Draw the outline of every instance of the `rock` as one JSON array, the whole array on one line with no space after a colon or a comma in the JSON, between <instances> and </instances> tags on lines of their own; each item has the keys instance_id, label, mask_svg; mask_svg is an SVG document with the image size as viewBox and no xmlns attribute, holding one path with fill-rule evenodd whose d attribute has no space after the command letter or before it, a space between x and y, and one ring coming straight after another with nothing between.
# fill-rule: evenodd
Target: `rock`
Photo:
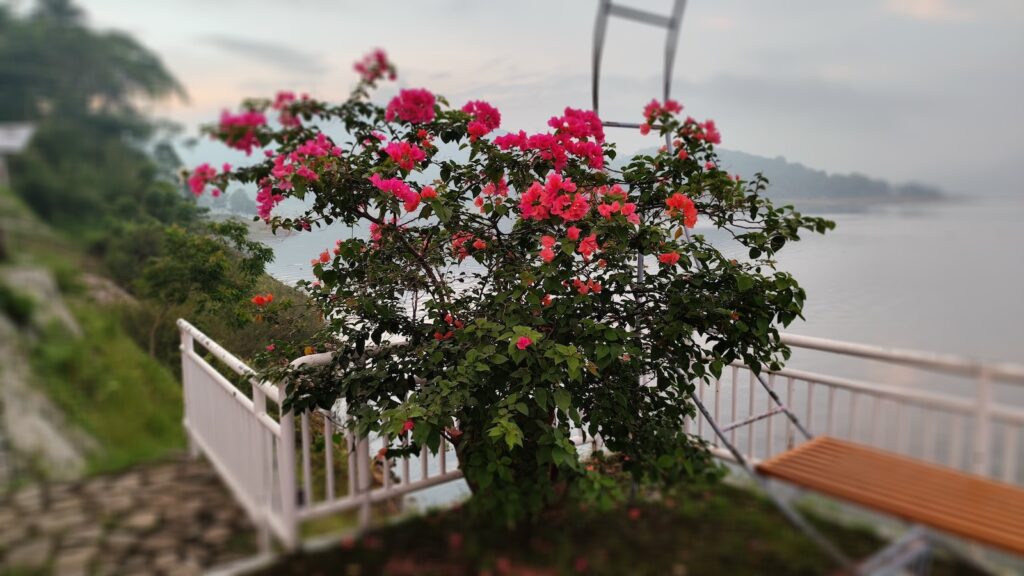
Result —
<instances>
[{"instance_id":1,"label":"rock","mask_svg":"<svg viewBox=\"0 0 1024 576\"><path fill-rule=\"evenodd\" d=\"M157 525L159 521L159 517L157 513L150 511L140 511L131 516L120 525L123 527L135 531L145 531L151 529Z\"/></svg>"},{"instance_id":2,"label":"rock","mask_svg":"<svg viewBox=\"0 0 1024 576\"><path fill-rule=\"evenodd\" d=\"M96 556L97 550L93 547L82 547L72 548L61 551L56 558L54 573L59 576L85 576L88 572L89 565Z\"/></svg>"},{"instance_id":3,"label":"rock","mask_svg":"<svg viewBox=\"0 0 1024 576\"><path fill-rule=\"evenodd\" d=\"M109 534L105 540L106 546L110 549L116 551L124 551L134 546L138 541L138 537L131 533L119 529L113 533Z\"/></svg>"},{"instance_id":4,"label":"rock","mask_svg":"<svg viewBox=\"0 0 1024 576\"><path fill-rule=\"evenodd\" d=\"M66 534L62 540L62 545L71 547L76 546L92 545L99 541L104 531L97 525L83 527Z\"/></svg>"},{"instance_id":5,"label":"rock","mask_svg":"<svg viewBox=\"0 0 1024 576\"><path fill-rule=\"evenodd\" d=\"M60 512L40 514L36 519L36 525L38 529L47 534L55 534L63 532L86 523L86 518L80 510L66 510Z\"/></svg>"},{"instance_id":6,"label":"rock","mask_svg":"<svg viewBox=\"0 0 1024 576\"><path fill-rule=\"evenodd\" d=\"M46 538L35 538L9 551L5 557L7 568L37 569L45 566L49 561L51 557L53 545L52 541Z\"/></svg>"},{"instance_id":7,"label":"rock","mask_svg":"<svg viewBox=\"0 0 1024 576\"><path fill-rule=\"evenodd\" d=\"M232 534L231 530L223 526L215 526L206 530L203 534L202 540L206 543L215 546L220 546L229 540Z\"/></svg>"}]
</instances>

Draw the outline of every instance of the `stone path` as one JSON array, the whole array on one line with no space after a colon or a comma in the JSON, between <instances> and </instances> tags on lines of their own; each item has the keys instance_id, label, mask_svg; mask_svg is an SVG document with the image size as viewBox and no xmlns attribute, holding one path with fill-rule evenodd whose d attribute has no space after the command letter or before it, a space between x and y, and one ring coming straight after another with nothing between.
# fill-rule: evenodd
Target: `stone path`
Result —
<instances>
[{"instance_id":1,"label":"stone path","mask_svg":"<svg viewBox=\"0 0 1024 576\"><path fill-rule=\"evenodd\" d=\"M205 569L253 555L256 551L255 528L207 463L184 459L157 464L116 475L92 478L77 482L23 488L0 499L0 573L73 575L198 574Z\"/></svg>"}]
</instances>

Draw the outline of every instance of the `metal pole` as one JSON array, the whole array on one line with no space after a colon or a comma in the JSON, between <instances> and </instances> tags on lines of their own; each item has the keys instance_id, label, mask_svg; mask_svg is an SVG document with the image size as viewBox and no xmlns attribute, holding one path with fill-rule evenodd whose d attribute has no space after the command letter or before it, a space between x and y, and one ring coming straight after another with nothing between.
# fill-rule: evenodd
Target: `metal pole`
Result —
<instances>
[{"instance_id":1,"label":"metal pole","mask_svg":"<svg viewBox=\"0 0 1024 576\"><path fill-rule=\"evenodd\" d=\"M711 427L716 435L726 447L736 461L758 485L789 521L806 535L839 564L845 568L851 567L852 563L850 559L811 525L785 501L779 497L771 490L767 480L758 474L749 462L729 440L709 413L703 403L691 392L690 397ZM680 376L686 376L679 371Z\"/></svg>"}]
</instances>

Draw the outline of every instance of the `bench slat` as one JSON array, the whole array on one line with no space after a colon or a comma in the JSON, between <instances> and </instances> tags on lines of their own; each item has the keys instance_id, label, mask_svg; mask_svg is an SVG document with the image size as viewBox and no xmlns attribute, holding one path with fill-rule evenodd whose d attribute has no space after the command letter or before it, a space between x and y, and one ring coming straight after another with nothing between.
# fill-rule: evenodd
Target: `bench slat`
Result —
<instances>
[{"instance_id":1,"label":"bench slat","mask_svg":"<svg viewBox=\"0 0 1024 576\"><path fill-rule=\"evenodd\" d=\"M759 464L758 469L762 474L933 528L1020 554L1024 554L1024 489L876 449L826 436L820 436L794 449Z\"/></svg>"}]
</instances>

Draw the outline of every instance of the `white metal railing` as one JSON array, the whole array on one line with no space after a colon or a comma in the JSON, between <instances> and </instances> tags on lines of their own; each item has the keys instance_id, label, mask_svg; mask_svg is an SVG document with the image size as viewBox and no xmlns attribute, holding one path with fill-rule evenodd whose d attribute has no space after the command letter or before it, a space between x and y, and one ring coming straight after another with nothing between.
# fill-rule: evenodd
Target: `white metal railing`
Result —
<instances>
[{"instance_id":1,"label":"white metal railing","mask_svg":"<svg viewBox=\"0 0 1024 576\"><path fill-rule=\"evenodd\" d=\"M357 439L347 426L345 406L301 414L281 413L282 391L276 386L259 380L248 366L184 320L180 320L185 408L184 422L193 449L205 455L262 531L264 545L272 533L287 547L298 546L301 522L349 511L356 512L359 529L370 524L372 506L462 478L453 451L447 444L434 456L425 448L417 455L393 459L377 451L389 443L384 435ZM784 333L783 341L795 350L893 365L964 379L970 384L961 395L925 387L910 387L789 368L766 374L766 381L812 433L833 435L1017 484L1024 482L1024 444L1020 438L1024 423L1024 367L1005 364L985 364L952 356L882 348ZM803 442L789 419L772 405L768 396L745 366L730 365L719 380L698 388L698 395L744 456L757 462ZM687 430L708 440L715 455L730 458L702 419L686 422ZM574 428L573 441L583 449L600 449L601 441ZM247 394L203 357L212 357L251 388ZM997 385L1018 393L1015 407L994 401ZM330 353L301 357L293 365L329 363Z\"/></svg>"},{"instance_id":2,"label":"white metal railing","mask_svg":"<svg viewBox=\"0 0 1024 576\"><path fill-rule=\"evenodd\" d=\"M844 377L790 368L767 373L766 381L812 433L839 437L1011 483L1024 483L1024 445L1020 438L1024 425L1024 367L1010 364L987 364L955 356L886 348L783 333L782 341L795 350L901 366L904 370L920 372L963 383L960 394L935 390L933 386L909 386ZM729 440L754 461L771 457L804 441L789 420L778 412L762 419L754 419L773 408L769 398L748 368L736 363L709 386L701 386L697 393L719 423L734 422L738 425L727 431ZM730 457L703 421L687 422L688 430L708 440L717 456ZM1002 403L995 400L997 388L1011 399Z\"/></svg>"},{"instance_id":3,"label":"white metal railing","mask_svg":"<svg viewBox=\"0 0 1024 576\"><path fill-rule=\"evenodd\" d=\"M283 393L277 386L258 380L253 370L185 320L177 320L181 338L183 388L185 408L184 424L193 453L201 453L209 460L233 494L261 530L261 545L268 546L271 533L287 548L298 546L302 522L355 510L359 529L369 525L373 503L395 501L409 494L462 478L452 451L444 442L437 456L424 447L418 456L393 459L373 449L388 446L387 436L356 438L344 423L345 411L342 406L332 411L319 410L294 416L291 411L281 413ZM212 357L250 386L249 395L203 356ZM324 364L330 360L330 354L315 354L297 359L292 365ZM344 463L335 460L336 452L346 455Z\"/></svg>"}]
</instances>

